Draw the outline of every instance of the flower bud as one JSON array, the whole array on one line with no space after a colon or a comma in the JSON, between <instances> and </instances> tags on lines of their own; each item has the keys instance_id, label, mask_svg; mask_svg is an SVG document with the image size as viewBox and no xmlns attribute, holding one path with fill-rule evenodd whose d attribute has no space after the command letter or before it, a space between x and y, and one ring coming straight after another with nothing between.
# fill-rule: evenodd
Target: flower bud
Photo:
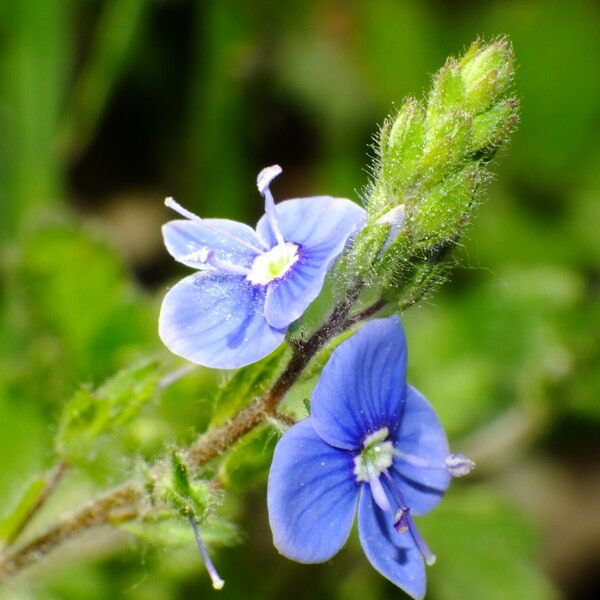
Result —
<instances>
[{"instance_id":1,"label":"flower bud","mask_svg":"<svg viewBox=\"0 0 600 600\"><path fill-rule=\"evenodd\" d=\"M413 234L416 240L427 240L427 246L454 238L462 226L466 224L469 210L473 202L479 177L476 165L472 165L449 177L426 194L415 207L412 223Z\"/></svg>"},{"instance_id":2,"label":"flower bud","mask_svg":"<svg viewBox=\"0 0 600 600\"><path fill-rule=\"evenodd\" d=\"M379 135L379 176L373 188L368 207L369 215L377 215L387 208L391 208L400 203L405 192L413 183L420 172L420 162L423 149L423 130L425 114L421 104L413 98L408 98L393 119L389 118L384 122Z\"/></svg>"},{"instance_id":3,"label":"flower bud","mask_svg":"<svg viewBox=\"0 0 600 600\"><path fill-rule=\"evenodd\" d=\"M488 159L514 128L518 122L518 115L519 101L513 98L509 98L501 101L490 108L489 110L474 117L472 127L472 131L471 152L483 154Z\"/></svg>"},{"instance_id":4,"label":"flower bud","mask_svg":"<svg viewBox=\"0 0 600 600\"><path fill-rule=\"evenodd\" d=\"M467 111L454 110L446 114L446 118L435 130L427 132L426 143L422 160L424 181L429 186L435 184L455 168L462 159L468 149L471 135L471 116Z\"/></svg>"},{"instance_id":5,"label":"flower bud","mask_svg":"<svg viewBox=\"0 0 600 600\"><path fill-rule=\"evenodd\" d=\"M477 114L486 110L506 93L512 81L514 73L514 57L511 44L506 38L502 38L486 46L479 40L474 43L460 62L460 66L466 91L466 100L469 110Z\"/></svg>"},{"instance_id":6,"label":"flower bud","mask_svg":"<svg viewBox=\"0 0 600 600\"><path fill-rule=\"evenodd\" d=\"M466 90L458 62L454 59L450 58L434 78L433 86L429 96L427 112L426 125L429 135L431 135L443 126L449 112L455 111L458 109L464 109Z\"/></svg>"}]
</instances>

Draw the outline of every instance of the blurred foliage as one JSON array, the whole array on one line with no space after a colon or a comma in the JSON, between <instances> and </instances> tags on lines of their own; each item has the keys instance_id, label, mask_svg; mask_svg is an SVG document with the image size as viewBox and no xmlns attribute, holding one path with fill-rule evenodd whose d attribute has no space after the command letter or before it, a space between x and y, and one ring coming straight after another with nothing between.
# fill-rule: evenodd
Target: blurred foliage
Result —
<instances>
[{"instance_id":1,"label":"blurred foliage","mask_svg":"<svg viewBox=\"0 0 600 600\"><path fill-rule=\"evenodd\" d=\"M522 100L522 122L513 142L495 167L498 178L463 244L463 265L440 295L406 314L410 379L432 401L455 443L481 457L480 482L460 481L436 511L418 523L439 561L429 570L431 599L553 598L552 577L569 598L595 597L592 568L600 563L600 542L589 527L587 561L567 577L542 558L555 527L506 496L511 472L538 457L570 470L583 453L593 463L599 457L600 261L600 147L600 7L591 0L494 0L484 3L405 0L277 2L209 1L26 0L0 3L0 417L0 504L3 514L21 515L35 494L39 474L55 462L53 439L63 407L107 401L111 378L133 361L156 356L163 375L182 365L161 348L156 333L157 307L169 276L157 242L146 263L124 265L122 258L135 237L158 239L148 220L163 195L177 195L200 214L253 220L261 207L252 180L260 167L279 161L288 174L274 189L279 197L319 192L359 198L366 183L365 154L376 127L406 94L419 95L448 54L460 54L476 36L510 35L517 59L517 91ZM214 556L226 581L225 597L302 598L392 598L399 592L371 570L354 542L334 562L314 567L294 564L278 556L271 545L263 497L243 492L264 482L277 429L268 424L235 447L233 457L210 467L233 492L206 523L206 541L229 542L239 538L233 520L245 531L242 545ZM76 555L58 552L28 581L1 590L2 598L47 600L124 598L157 600L192 597L209 587L185 523L167 519L158 523L129 522L126 529L143 539L133 548L102 531ZM86 464L70 473L32 529L39 531L68 506L77 505L146 461L162 457L171 443L191 443L197 431L228 418L242 398L228 397L226 380L201 368L153 395L145 395L126 426L102 436ZM315 379L310 373L290 398L298 415ZM115 205L128 210L127 229L110 215ZM246 373L248 389L265 385L254 370ZM518 416L508 432L495 426L508 414ZM225 401L219 414L212 411L219 384ZM594 476L582 466L573 485ZM506 460L497 464L489 455L496 447Z\"/></svg>"}]
</instances>

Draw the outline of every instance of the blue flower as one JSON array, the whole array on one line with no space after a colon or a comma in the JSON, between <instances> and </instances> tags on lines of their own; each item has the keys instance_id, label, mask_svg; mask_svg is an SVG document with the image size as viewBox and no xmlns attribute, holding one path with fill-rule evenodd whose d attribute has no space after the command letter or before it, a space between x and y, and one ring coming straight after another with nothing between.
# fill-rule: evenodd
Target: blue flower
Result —
<instances>
[{"instance_id":1,"label":"blue flower","mask_svg":"<svg viewBox=\"0 0 600 600\"><path fill-rule=\"evenodd\" d=\"M426 584L424 561L431 565L435 560L416 528L413 517L432 511L448 487L450 476L465 475L474 464L462 455L449 455L447 439L440 423L426 399L405 381L407 351L403 330L397 317L371 321L335 350L325 368L312 396L311 417L289 428L276 447L268 483L268 510L275 545L282 554L299 562L312 563L326 561L338 552L348 538L358 504L358 527L361 544L371 564L383 575L416 599L424 597Z\"/></svg>"},{"instance_id":2,"label":"blue flower","mask_svg":"<svg viewBox=\"0 0 600 600\"><path fill-rule=\"evenodd\" d=\"M182 280L169 291L163 301L159 322L159 334L166 346L174 353L196 363L215 368L237 368L257 361L272 352L284 339L288 326L300 317L321 291L325 277L334 260L342 251L348 239L365 221L365 211L350 200L325 196L294 199L275 204L269 188L271 180L281 173L281 167L274 165L259 172L257 186L265 201L265 214L259 221L255 230L245 224L225 219L202 219L181 207L170 197L165 203L187 219L171 221L163 226L163 236L167 249L176 260L201 271Z\"/></svg>"}]
</instances>

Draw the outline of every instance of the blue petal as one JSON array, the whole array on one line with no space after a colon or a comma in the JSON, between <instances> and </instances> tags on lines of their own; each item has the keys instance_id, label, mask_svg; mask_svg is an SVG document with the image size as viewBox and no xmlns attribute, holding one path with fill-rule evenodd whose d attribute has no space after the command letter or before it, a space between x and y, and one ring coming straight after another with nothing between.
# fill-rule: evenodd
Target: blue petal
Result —
<instances>
[{"instance_id":1,"label":"blue petal","mask_svg":"<svg viewBox=\"0 0 600 600\"><path fill-rule=\"evenodd\" d=\"M426 589L426 579L423 559L409 532L399 533L393 528L393 518L391 514L383 512L374 502L368 484L364 484L360 497L358 513L358 525L360 541L368 559L376 570L415 599L419 600L424 597Z\"/></svg>"},{"instance_id":2,"label":"blue petal","mask_svg":"<svg viewBox=\"0 0 600 600\"><path fill-rule=\"evenodd\" d=\"M329 247L320 249L303 249L299 259L284 278L270 285L266 294L265 317L273 327L286 327L301 316L307 308L319 294L323 286L325 277L333 259L338 254L332 255Z\"/></svg>"},{"instance_id":3,"label":"blue petal","mask_svg":"<svg viewBox=\"0 0 600 600\"><path fill-rule=\"evenodd\" d=\"M334 446L351 450L361 448L364 437L386 426L393 433L398 425L406 388L405 380L406 364L406 343L403 329L397 317L370 321L336 349L324 368L320 379L312 395L311 414L315 430L323 440Z\"/></svg>"},{"instance_id":4,"label":"blue petal","mask_svg":"<svg viewBox=\"0 0 600 600\"><path fill-rule=\"evenodd\" d=\"M268 503L269 519L276 548L284 555L294 560L307 563L322 562L336 554L348 538L354 517L359 488L353 474L353 460L350 454L331 447L320 439L315 432L309 418L295 425L285 433L276 447L269 475L268 486Z\"/></svg>"},{"instance_id":5,"label":"blue petal","mask_svg":"<svg viewBox=\"0 0 600 600\"><path fill-rule=\"evenodd\" d=\"M237 368L258 361L276 348L284 339L285 331L277 330L269 326L262 313L265 294L254 288L241 277L207 271L187 277L170 289L163 301L159 321L159 334L166 346L174 353L198 364L214 368Z\"/></svg>"},{"instance_id":6,"label":"blue petal","mask_svg":"<svg viewBox=\"0 0 600 600\"><path fill-rule=\"evenodd\" d=\"M296 243L308 249L322 250L330 255L330 261L341 252L349 236L363 225L366 219L366 211L348 199L325 196L319 196L288 200L278 203L275 207L278 220L285 241ZM268 247L273 247L277 242L266 215L259 220L257 227L257 233L264 241Z\"/></svg>"},{"instance_id":7,"label":"blue petal","mask_svg":"<svg viewBox=\"0 0 600 600\"><path fill-rule=\"evenodd\" d=\"M401 452L415 456L443 468L425 468L411 465L399 459L395 459L392 474L399 485L412 513L418 515L428 513L438 504L448 487L451 477L444 468L444 462L449 452L447 437L440 422L428 401L413 386L407 386L405 404L400 423L394 439L394 446Z\"/></svg>"},{"instance_id":8,"label":"blue petal","mask_svg":"<svg viewBox=\"0 0 600 600\"><path fill-rule=\"evenodd\" d=\"M171 255L177 260L193 268L199 268L203 263L193 259L193 254L207 248L215 251L215 256L221 260L226 260L240 266L250 267L259 250L264 252L264 246L252 228L242 223L225 219L206 219L201 222L188 220L174 220L165 224L162 229L165 246Z\"/></svg>"}]
</instances>

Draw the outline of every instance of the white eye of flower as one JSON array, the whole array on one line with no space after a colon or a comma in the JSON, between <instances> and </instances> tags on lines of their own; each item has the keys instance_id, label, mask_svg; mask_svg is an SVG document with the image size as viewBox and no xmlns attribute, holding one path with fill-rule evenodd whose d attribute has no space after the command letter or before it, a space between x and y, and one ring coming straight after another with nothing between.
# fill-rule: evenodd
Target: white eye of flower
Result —
<instances>
[{"instance_id":1,"label":"white eye of flower","mask_svg":"<svg viewBox=\"0 0 600 600\"><path fill-rule=\"evenodd\" d=\"M268 251L257 256L254 260L247 278L253 284L260 285L264 285L269 283L284 276L299 258L298 245L288 242L282 244L278 244Z\"/></svg>"},{"instance_id":2,"label":"white eye of flower","mask_svg":"<svg viewBox=\"0 0 600 600\"><path fill-rule=\"evenodd\" d=\"M391 441L386 441L389 435L388 427L384 427L370 435L364 440L362 452L354 458L354 474L358 482L365 481L369 481L373 476L377 476L391 466L393 462L394 453L394 449Z\"/></svg>"}]
</instances>

